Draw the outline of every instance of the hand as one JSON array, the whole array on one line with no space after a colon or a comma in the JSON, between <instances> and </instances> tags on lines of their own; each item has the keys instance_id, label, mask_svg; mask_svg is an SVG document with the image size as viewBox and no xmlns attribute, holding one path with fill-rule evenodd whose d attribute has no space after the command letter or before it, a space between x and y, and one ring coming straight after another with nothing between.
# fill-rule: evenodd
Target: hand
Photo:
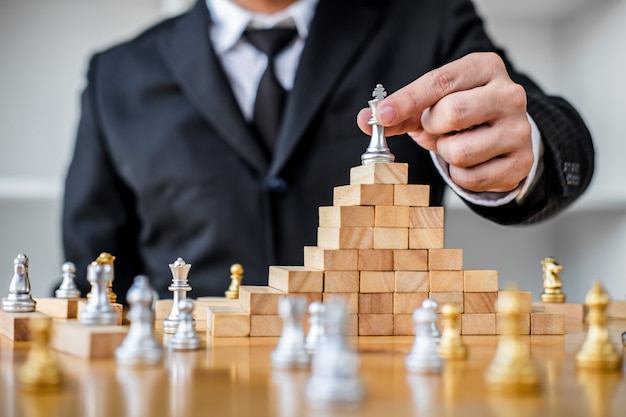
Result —
<instances>
[{"instance_id":1,"label":"hand","mask_svg":"<svg viewBox=\"0 0 626 417\"><path fill-rule=\"evenodd\" d=\"M449 164L450 176L456 184L468 190L478 192L487 191L504 192L513 190L526 178L533 164L533 158L530 124L526 115L526 94L524 88L511 80L501 58L496 53L473 53L427 73L389 96L379 104L377 118L388 136L398 135L406 133L418 144L428 150L435 151ZM367 122L371 114L370 108L360 110L357 119L358 126L368 135L372 132Z\"/></svg>"}]
</instances>

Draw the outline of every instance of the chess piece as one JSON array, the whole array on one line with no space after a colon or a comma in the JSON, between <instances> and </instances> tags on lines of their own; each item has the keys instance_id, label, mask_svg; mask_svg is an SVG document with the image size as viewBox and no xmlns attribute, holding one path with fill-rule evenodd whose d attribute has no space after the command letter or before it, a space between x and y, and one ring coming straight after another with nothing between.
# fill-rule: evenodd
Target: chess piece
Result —
<instances>
[{"instance_id":1,"label":"chess piece","mask_svg":"<svg viewBox=\"0 0 626 417\"><path fill-rule=\"evenodd\" d=\"M116 349L115 355L118 363L124 365L153 365L158 363L162 360L163 354L163 348L155 338L153 330L154 313L152 309L153 295L153 291L146 276L140 275L134 279L133 284L127 294L127 300L130 306L128 317L130 321L130 327L128 333L121 346Z\"/></svg>"},{"instance_id":2,"label":"chess piece","mask_svg":"<svg viewBox=\"0 0 626 417\"><path fill-rule=\"evenodd\" d=\"M201 340L196 334L193 315L194 304L192 300L185 298L178 300L179 319L176 331L169 344L170 348L177 350L195 350L200 348L201 344Z\"/></svg>"},{"instance_id":3,"label":"chess piece","mask_svg":"<svg viewBox=\"0 0 626 417\"><path fill-rule=\"evenodd\" d=\"M575 356L576 365L580 368L611 370L618 370L621 368L622 358L621 354L612 343L610 339L610 335L606 325L608 320L605 313L610 301L610 298L599 281L595 281L591 289L586 296L585 302L588 312L586 319L589 327L586 339L580 349Z\"/></svg>"},{"instance_id":4,"label":"chess piece","mask_svg":"<svg viewBox=\"0 0 626 417\"><path fill-rule=\"evenodd\" d=\"M467 355L467 348L461 338L459 329L460 309L458 305L453 303L447 303L442 306L441 312L443 317L443 330L438 348L439 356L443 359L465 359Z\"/></svg>"},{"instance_id":5,"label":"chess piece","mask_svg":"<svg viewBox=\"0 0 626 417\"><path fill-rule=\"evenodd\" d=\"M310 361L310 357L305 348L304 343L304 339L303 320L306 313L306 298L299 296L292 296L279 298L279 313L283 320L283 329L277 347L271 354L271 361L274 367L279 368L303 368L308 366Z\"/></svg>"},{"instance_id":6,"label":"chess piece","mask_svg":"<svg viewBox=\"0 0 626 417\"><path fill-rule=\"evenodd\" d=\"M544 290L540 297L541 301L547 303L564 303L567 297L562 292L562 282L559 275L562 271L562 266L556 262L555 258L551 257L546 257L541 261L543 274L543 284Z\"/></svg>"},{"instance_id":7,"label":"chess piece","mask_svg":"<svg viewBox=\"0 0 626 417\"><path fill-rule=\"evenodd\" d=\"M79 317L80 324L95 325L115 325L118 319L116 311L112 307L110 300L107 294L107 286L112 278L112 265L108 264L100 264L93 262L88 266L87 273L87 279L91 285L91 289L86 306Z\"/></svg>"},{"instance_id":8,"label":"chess piece","mask_svg":"<svg viewBox=\"0 0 626 417\"><path fill-rule=\"evenodd\" d=\"M531 359L528 342L522 341L520 335L522 315L522 299L518 291L501 291L498 297L497 310L500 315L501 325L501 337L498 344L496 354L486 372L485 377L489 388L499 391L518 393L528 393L536 391L539 387L539 381L537 372Z\"/></svg>"},{"instance_id":9,"label":"chess piece","mask_svg":"<svg viewBox=\"0 0 626 417\"><path fill-rule=\"evenodd\" d=\"M53 357L50 346L52 319L48 317L30 318L29 323L31 335L31 347L25 362L19 373L19 378L22 388L28 391L41 392L54 391L59 390L62 384L62 375L58 366Z\"/></svg>"},{"instance_id":10,"label":"chess piece","mask_svg":"<svg viewBox=\"0 0 626 417\"><path fill-rule=\"evenodd\" d=\"M56 298L68 299L79 298L81 294L76 285L74 280L76 275L76 269L74 263L70 262L65 262L62 266L62 281L60 286L55 292Z\"/></svg>"},{"instance_id":11,"label":"chess piece","mask_svg":"<svg viewBox=\"0 0 626 417\"><path fill-rule=\"evenodd\" d=\"M310 304L308 309L310 315L309 320L310 328L305 340L305 348L309 354L313 354L318 345L324 340L324 324L325 308L324 304L318 301L315 301Z\"/></svg>"},{"instance_id":12,"label":"chess piece","mask_svg":"<svg viewBox=\"0 0 626 417\"><path fill-rule=\"evenodd\" d=\"M114 280L114 261L116 257L107 252L102 252L92 263L103 265L111 265L111 277L109 282L107 282L106 293L110 303L115 303L117 300L117 295L113 292L112 288L112 284ZM87 300L89 300L91 296L91 293L87 293Z\"/></svg>"},{"instance_id":13,"label":"chess piece","mask_svg":"<svg viewBox=\"0 0 626 417\"><path fill-rule=\"evenodd\" d=\"M228 289L225 293L225 297L228 299L239 299L239 290L243 277L244 270L241 264L235 263L230 268L230 273L231 283Z\"/></svg>"},{"instance_id":14,"label":"chess piece","mask_svg":"<svg viewBox=\"0 0 626 417\"><path fill-rule=\"evenodd\" d=\"M438 310L439 306L436 300L428 298L422 302L421 307L425 309L430 310L436 315ZM433 321L431 325L431 331L434 338L439 341L441 337L441 333L437 327L436 321Z\"/></svg>"},{"instance_id":15,"label":"chess piece","mask_svg":"<svg viewBox=\"0 0 626 417\"><path fill-rule=\"evenodd\" d=\"M191 264L186 263L183 258L179 257L173 264L169 264L169 267L172 274L172 282L168 289L169 291L173 292L173 299L171 311L168 316L163 322L163 330L165 333L172 334L176 332L180 319L179 304L180 300L186 299L187 294L192 288L188 283L188 279L187 279L191 266ZM192 317L192 324L195 329L195 321Z\"/></svg>"},{"instance_id":16,"label":"chess piece","mask_svg":"<svg viewBox=\"0 0 626 417\"><path fill-rule=\"evenodd\" d=\"M36 308L36 304L31 295L31 289L28 270L29 266L29 261L27 255L19 253L14 260L14 273L9 286L9 293L7 297L2 300L2 310L6 312L33 312Z\"/></svg>"},{"instance_id":17,"label":"chess piece","mask_svg":"<svg viewBox=\"0 0 626 417\"><path fill-rule=\"evenodd\" d=\"M357 354L349 345L345 336L346 318L346 303L336 300L325 304L324 339L317 347L312 359L312 373L305 390L305 395L310 406L315 408L338 407L354 407L361 401L364 395L364 389L359 377L359 359Z\"/></svg>"},{"instance_id":18,"label":"chess piece","mask_svg":"<svg viewBox=\"0 0 626 417\"><path fill-rule=\"evenodd\" d=\"M432 309L422 307L415 310L413 314L413 319L415 323L415 336L414 343L410 352L405 359L406 368L411 372L440 372L442 367L442 361L437 351L437 341L432 332L432 324L436 321L437 315Z\"/></svg>"},{"instance_id":19,"label":"chess piece","mask_svg":"<svg viewBox=\"0 0 626 417\"><path fill-rule=\"evenodd\" d=\"M372 93L373 100L368 101L371 111L371 116L368 123L372 128L371 140L366 150L366 152L361 155L361 161L362 165L377 163L389 163L394 162L395 156L390 152L384 132L384 127L379 124L376 115L378 104L385 98L387 94L382 84L377 84Z\"/></svg>"}]
</instances>

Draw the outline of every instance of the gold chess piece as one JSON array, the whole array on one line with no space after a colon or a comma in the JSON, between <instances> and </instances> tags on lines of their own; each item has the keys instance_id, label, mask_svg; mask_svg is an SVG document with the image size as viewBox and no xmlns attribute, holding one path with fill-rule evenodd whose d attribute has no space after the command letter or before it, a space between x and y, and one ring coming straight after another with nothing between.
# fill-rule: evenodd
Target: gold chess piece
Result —
<instances>
[{"instance_id":1,"label":"gold chess piece","mask_svg":"<svg viewBox=\"0 0 626 417\"><path fill-rule=\"evenodd\" d=\"M585 303L588 309L586 321L589 326L587 336L580 349L575 355L576 365L581 368L611 370L620 370L622 361L621 352L612 344L607 326L607 317L605 313L609 303L610 299L608 295L599 281L595 281L591 289L586 296Z\"/></svg>"},{"instance_id":2,"label":"gold chess piece","mask_svg":"<svg viewBox=\"0 0 626 417\"><path fill-rule=\"evenodd\" d=\"M438 352L442 359L449 359L454 360L465 359L467 355L467 348L461 338L459 328L460 308L457 304L451 303L447 303L442 306L441 312L443 319L443 330L438 348Z\"/></svg>"},{"instance_id":3,"label":"gold chess piece","mask_svg":"<svg viewBox=\"0 0 626 417\"><path fill-rule=\"evenodd\" d=\"M537 391L539 387L539 381L538 374L531 359L528 343L523 341L520 335L522 315L522 301L519 291L502 291L498 296L497 310L500 315L502 335L498 344L496 354L485 375L488 386L493 390L517 393L529 393Z\"/></svg>"},{"instance_id":4,"label":"gold chess piece","mask_svg":"<svg viewBox=\"0 0 626 417\"><path fill-rule=\"evenodd\" d=\"M540 301L547 303L564 303L566 299L565 295L562 291L562 282L559 275L563 269L562 265L558 264L554 257L546 257L541 261L543 274L543 281L544 291L540 296Z\"/></svg>"},{"instance_id":5,"label":"gold chess piece","mask_svg":"<svg viewBox=\"0 0 626 417\"><path fill-rule=\"evenodd\" d=\"M31 335L31 347L26 360L19 372L19 378L23 389L29 391L41 392L56 391L60 389L62 382L62 374L52 355L50 348L50 343L52 324L52 319L48 317L30 318L29 323Z\"/></svg>"},{"instance_id":6,"label":"gold chess piece","mask_svg":"<svg viewBox=\"0 0 626 417\"><path fill-rule=\"evenodd\" d=\"M91 264L107 265L111 265L112 271L114 271L114 260L117 258L111 254L107 252L102 252ZM112 284L114 277L107 285L107 297L111 303L115 303L117 299L117 295L113 292L112 288ZM87 294L87 299L91 298L90 297L90 293Z\"/></svg>"},{"instance_id":7,"label":"gold chess piece","mask_svg":"<svg viewBox=\"0 0 626 417\"><path fill-rule=\"evenodd\" d=\"M236 263L231 266L230 270L231 276L230 274L231 283L228 289L225 293L225 297L229 299L239 299L239 288L241 284L243 277L244 270L241 264Z\"/></svg>"}]
</instances>

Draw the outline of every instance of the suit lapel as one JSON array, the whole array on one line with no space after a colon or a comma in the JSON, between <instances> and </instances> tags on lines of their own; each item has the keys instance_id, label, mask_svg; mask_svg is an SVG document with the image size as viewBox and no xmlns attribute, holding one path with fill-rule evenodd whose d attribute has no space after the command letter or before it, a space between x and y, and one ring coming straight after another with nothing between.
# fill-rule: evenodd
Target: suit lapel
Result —
<instances>
[{"instance_id":1,"label":"suit lapel","mask_svg":"<svg viewBox=\"0 0 626 417\"><path fill-rule=\"evenodd\" d=\"M267 172L269 160L245 122L225 75L214 53L208 34L210 21L204 1L199 0L192 11L180 19L170 37L163 40L161 49L167 63L175 79L179 82L184 93L222 138L231 145L236 152L262 175ZM189 51L196 49L200 52Z\"/></svg>"},{"instance_id":2,"label":"suit lapel","mask_svg":"<svg viewBox=\"0 0 626 417\"><path fill-rule=\"evenodd\" d=\"M330 94L337 79L343 72L343 68L359 53L367 36L374 27L379 15L379 6L388 0L372 1L320 0L300 62L292 91L289 96L277 146L270 170L270 175L277 175L292 153L316 114L324 104L326 97Z\"/></svg>"}]
</instances>

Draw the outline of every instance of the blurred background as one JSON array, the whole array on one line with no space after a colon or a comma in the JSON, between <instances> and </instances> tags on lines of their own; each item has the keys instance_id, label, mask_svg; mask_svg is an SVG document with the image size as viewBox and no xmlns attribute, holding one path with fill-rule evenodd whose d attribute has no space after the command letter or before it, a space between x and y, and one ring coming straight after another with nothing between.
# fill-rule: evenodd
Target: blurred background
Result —
<instances>
[{"instance_id":1,"label":"blurred background","mask_svg":"<svg viewBox=\"0 0 626 417\"><path fill-rule=\"evenodd\" d=\"M517 227L497 226L474 215L449 191L447 199L445 247L464 249L464 269L498 269L501 286L513 280L537 300L542 290L541 258L552 256L565 267L561 276L569 302L582 302L592 280L600 279L614 299L626 299L626 141L621 124L626 120L626 81L623 74L626 67L626 0L475 0L476 5L495 41L505 48L516 67L533 77L547 92L565 97L577 107L591 130L596 146L596 172L591 187L583 198L556 218L533 226ZM34 296L48 296L61 273L63 258L60 229L61 201L65 172L70 160L79 113L79 95L84 86L88 58L92 53L136 34L164 17L182 12L191 5L190 0L0 0L0 297L5 297L13 271L13 260L18 253L24 253L30 258L30 278ZM224 279L229 280L229 271L224 271Z\"/></svg>"}]
</instances>

